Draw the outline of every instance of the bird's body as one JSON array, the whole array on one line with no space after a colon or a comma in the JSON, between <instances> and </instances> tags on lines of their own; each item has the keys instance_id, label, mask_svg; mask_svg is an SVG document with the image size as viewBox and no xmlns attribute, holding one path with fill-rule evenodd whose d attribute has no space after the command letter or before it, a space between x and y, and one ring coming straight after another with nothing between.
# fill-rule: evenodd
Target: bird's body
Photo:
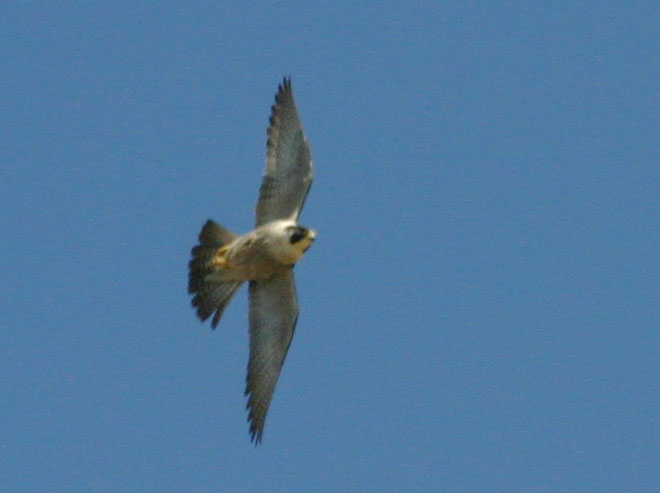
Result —
<instances>
[{"instance_id":1,"label":"bird's body","mask_svg":"<svg viewBox=\"0 0 660 493\"><path fill-rule=\"evenodd\" d=\"M271 114L268 132L266 168L256 208L256 228L240 237L209 219L199 234L199 244L193 248L190 264L188 291L194 295L192 302L200 319L205 320L213 314L212 327L217 325L228 303L243 282L249 281L250 356L246 390L252 439L260 443L266 416L277 380L294 332L298 311L293 274L293 267L317 236L315 231L299 225L297 221L313 177L313 169L310 150L297 114L289 80L285 79L279 88Z\"/></svg>"},{"instance_id":2,"label":"bird's body","mask_svg":"<svg viewBox=\"0 0 660 493\"><path fill-rule=\"evenodd\" d=\"M205 280L217 282L256 280L265 280L292 267L300 259L315 237L315 232L299 226L292 220L277 220L265 224L246 234L240 236L218 250L212 261L217 268ZM298 240L295 234L301 235Z\"/></svg>"}]
</instances>

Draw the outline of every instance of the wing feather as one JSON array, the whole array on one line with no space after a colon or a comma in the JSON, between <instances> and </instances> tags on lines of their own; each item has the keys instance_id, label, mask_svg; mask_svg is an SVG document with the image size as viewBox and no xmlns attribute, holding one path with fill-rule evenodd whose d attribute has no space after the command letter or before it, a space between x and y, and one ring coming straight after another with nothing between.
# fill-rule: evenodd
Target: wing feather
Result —
<instances>
[{"instance_id":1,"label":"wing feather","mask_svg":"<svg viewBox=\"0 0 660 493\"><path fill-rule=\"evenodd\" d=\"M270 124L268 130L266 167L256 208L256 226L275 220L289 218L297 220L313 178L313 167L310 148L299 119L293 96L290 79L285 78L279 88L275 98L275 103L271 109Z\"/></svg>"},{"instance_id":2,"label":"wing feather","mask_svg":"<svg viewBox=\"0 0 660 493\"><path fill-rule=\"evenodd\" d=\"M298 312L293 270L290 269L265 281L251 281L249 289L250 355L248 366L247 383L245 393L248 397L247 408L249 412L250 430L253 440L257 445L261 441L266 417L275 387L294 333Z\"/></svg>"}]
</instances>

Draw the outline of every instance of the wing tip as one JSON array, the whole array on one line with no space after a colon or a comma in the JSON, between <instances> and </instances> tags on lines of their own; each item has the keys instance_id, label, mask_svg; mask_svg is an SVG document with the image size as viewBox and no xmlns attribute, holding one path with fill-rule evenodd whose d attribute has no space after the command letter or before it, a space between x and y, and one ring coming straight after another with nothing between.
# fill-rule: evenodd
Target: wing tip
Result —
<instances>
[{"instance_id":1,"label":"wing tip","mask_svg":"<svg viewBox=\"0 0 660 493\"><path fill-rule=\"evenodd\" d=\"M278 84L278 90L275 96L275 104L271 107L271 112L274 112L276 107L281 101L285 96L291 96L292 90L291 75L287 76L284 76L281 83Z\"/></svg>"},{"instance_id":2,"label":"wing tip","mask_svg":"<svg viewBox=\"0 0 660 493\"><path fill-rule=\"evenodd\" d=\"M251 441L254 445L256 447L260 445L262 441L263 429L259 430L253 429L252 425L250 428Z\"/></svg>"},{"instance_id":3,"label":"wing tip","mask_svg":"<svg viewBox=\"0 0 660 493\"><path fill-rule=\"evenodd\" d=\"M268 120L269 124L266 131L267 139L266 141L267 157L268 162L268 157L276 145L279 137L279 132L278 125L280 117L281 107L286 104L285 101L290 99L293 103L293 98L291 80L291 76L284 76L281 83L278 86L278 90L274 98L274 102L271 106L270 116Z\"/></svg>"},{"instance_id":4,"label":"wing tip","mask_svg":"<svg viewBox=\"0 0 660 493\"><path fill-rule=\"evenodd\" d=\"M291 75L287 75L283 76L282 81L278 86L278 92L282 92L286 90L290 90L291 88Z\"/></svg>"},{"instance_id":5,"label":"wing tip","mask_svg":"<svg viewBox=\"0 0 660 493\"><path fill-rule=\"evenodd\" d=\"M254 443L255 447L261 443L265 424L264 419L257 419L254 407L253 396L249 388L249 383L245 391L244 395L249 397L246 404L246 409L248 412L247 420L249 424L249 431L251 438L251 442Z\"/></svg>"}]
</instances>

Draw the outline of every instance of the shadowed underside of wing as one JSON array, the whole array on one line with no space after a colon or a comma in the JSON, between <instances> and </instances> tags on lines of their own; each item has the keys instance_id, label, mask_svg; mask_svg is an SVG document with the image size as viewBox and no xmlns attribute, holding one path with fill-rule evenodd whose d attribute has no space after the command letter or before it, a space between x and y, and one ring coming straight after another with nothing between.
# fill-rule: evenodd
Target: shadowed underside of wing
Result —
<instances>
[{"instance_id":1,"label":"shadowed underside of wing","mask_svg":"<svg viewBox=\"0 0 660 493\"><path fill-rule=\"evenodd\" d=\"M251 281L249 288L250 357L248 367L247 383L245 393L248 397L247 408L249 412L250 432L256 444L260 443L267 413L278 378L294 333L298 310L293 273L292 268L265 281Z\"/></svg>"},{"instance_id":2,"label":"shadowed underside of wing","mask_svg":"<svg viewBox=\"0 0 660 493\"><path fill-rule=\"evenodd\" d=\"M270 123L268 130L266 167L256 208L256 225L258 226L277 219L292 218L297 220L313 178L313 168L310 149L298 116L293 96L290 80L285 78L280 86L271 110Z\"/></svg>"}]
</instances>

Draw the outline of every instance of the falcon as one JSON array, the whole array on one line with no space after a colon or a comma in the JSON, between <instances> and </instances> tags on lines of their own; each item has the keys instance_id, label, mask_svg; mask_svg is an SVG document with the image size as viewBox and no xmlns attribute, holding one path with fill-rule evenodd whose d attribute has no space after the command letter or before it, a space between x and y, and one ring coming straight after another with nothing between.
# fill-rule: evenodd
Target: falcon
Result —
<instances>
[{"instance_id":1,"label":"falcon","mask_svg":"<svg viewBox=\"0 0 660 493\"><path fill-rule=\"evenodd\" d=\"M279 86L271 112L267 136L266 166L256 206L256 228L245 234L238 236L211 220L207 221L199 235L199 243L192 250L192 258L189 263L189 293L193 295L192 304L199 318L205 322L210 316L212 329L216 327L226 307L238 289L246 280L249 284L249 328L250 350L245 391L251 440L257 445L261 442L266 418L276 384L293 336L299 311L294 280L293 268L316 238L316 232L297 223L298 219L313 178L313 167L310 148L299 119L293 96L290 78L285 78Z\"/></svg>"}]
</instances>

